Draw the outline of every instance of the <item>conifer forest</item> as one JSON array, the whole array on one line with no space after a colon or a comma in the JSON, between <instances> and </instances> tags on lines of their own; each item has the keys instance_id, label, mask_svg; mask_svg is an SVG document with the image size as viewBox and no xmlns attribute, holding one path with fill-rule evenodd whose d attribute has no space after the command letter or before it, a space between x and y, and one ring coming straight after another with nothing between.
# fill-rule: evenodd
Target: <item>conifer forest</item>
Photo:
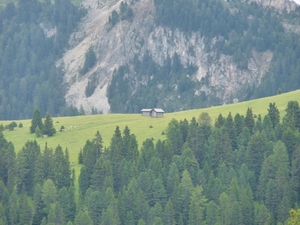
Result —
<instances>
[{"instance_id":1,"label":"conifer forest","mask_svg":"<svg viewBox=\"0 0 300 225\"><path fill-rule=\"evenodd\" d=\"M280 115L275 103L269 103L268 114L263 118L248 108L244 115L236 114L221 115L213 122L208 113L204 113L190 120L171 120L165 130L165 139L156 141L147 138L139 147L135 136L127 126L122 132L117 125L109 146L104 149L101 133L97 132L84 145L78 156L78 163L83 164L77 176L70 165L68 149L62 149L59 145L54 149L44 146L39 146L36 141L28 141L20 151L16 152L12 143L7 141L1 132L0 139L0 224L39 224L48 225L59 224L90 225L123 224L128 225L157 224L208 224L243 224L247 225L284 224L291 220L288 212L293 208L297 209L300 199L300 110L298 101L289 101L284 114Z\"/></svg>"}]
</instances>

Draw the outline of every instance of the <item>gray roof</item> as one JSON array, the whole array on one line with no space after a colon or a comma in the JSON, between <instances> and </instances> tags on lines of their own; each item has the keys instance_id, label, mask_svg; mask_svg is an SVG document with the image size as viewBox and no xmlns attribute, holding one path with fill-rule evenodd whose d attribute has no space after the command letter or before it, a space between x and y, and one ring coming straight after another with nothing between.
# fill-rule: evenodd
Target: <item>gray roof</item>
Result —
<instances>
[{"instance_id":1,"label":"gray roof","mask_svg":"<svg viewBox=\"0 0 300 225\"><path fill-rule=\"evenodd\" d=\"M154 108L153 110L156 112L160 113L164 113L164 110L163 110L159 108Z\"/></svg>"},{"instance_id":2,"label":"gray roof","mask_svg":"<svg viewBox=\"0 0 300 225\"><path fill-rule=\"evenodd\" d=\"M152 109L142 109L141 112L148 112L152 111Z\"/></svg>"}]
</instances>

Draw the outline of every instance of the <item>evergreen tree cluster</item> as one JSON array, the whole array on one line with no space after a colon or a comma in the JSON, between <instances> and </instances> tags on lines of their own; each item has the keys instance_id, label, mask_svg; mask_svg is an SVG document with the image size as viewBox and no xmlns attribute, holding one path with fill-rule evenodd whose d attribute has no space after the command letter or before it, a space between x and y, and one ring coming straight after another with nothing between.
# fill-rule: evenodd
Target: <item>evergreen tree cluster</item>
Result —
<instances>
[{"instance_id":1,"label":"evergreen tree cluster","mask_svg":"<svg viewBox=\"0 0 300 225\"><path fill-rule=\"evenodd\" d=\"M82 164L78 181L78 203L75 205L74 172L70 167L68 149L64 152L59 145L54 151L46 146L43 152L35 141L28 141L19 153L15 153L13 145L0 132L0 220L2 224L41 224L45 225L56 224L80 225L93 224L103 225L110 224L138 225L145 224L209 224L245 224L249 225L282 224L286 221L296 221L298 212L289 208L297 208L300 202L300 109L298 101L290 101L281 120L275 103L270 103L267 116L255 115L249 107L244 115L230 113L224 117L221 113L214 122L206 112L190 121L172 119L165 131L166 136L165 140L146 139L139 149L135 134L131 134L129 127L125 127L123 131L117 126L108 148L104 148L101 135L98 131L92 140L87 140L78 157L78 162Z\"/></svg>"},{"instance_id":2,"label":"evergreen tree cluster","mask_svg":"<svg viewBox=\"0 0 300 225\"><path fill-rule=\"evenodd\" d=\"M263 118L254 115L250 107L244 116L239 114L233 116L230 112L227 117L219 116L213 125L210 116L206 113L201 114L198 119L194 118L190 121L184 120L178 121L174 119L170 122L166 130L166 139L155 143L150 138L144 141L139 151L135 137L126 126L122 134L117 126L108 149L102 149L102 137L98 132L92 141L88 140L79 155L79 163L83 164L79 177L80 199L87 208L87 213L94 224L245 224L269 224L284 223L288 218L290 208L298 206L300 198L300 175L299 171L300 145L300 129L296 122L300 119L300 110L298 102L289 102L281 123L279 112L274 102L269 104L268 114Z\"/></svg>"},{"instance_id":3,"label":"evergreen tree cluster","mask_svg":"<svg viewBox=\"0 0 300 225\"><path fill-rule=\"evenodd\" d=\"M32 108L37 104L40 108L42 113L61 114L67 113L65 105L64 94L64 88L62 85L63 72L55 66L55 62L61 57L68 43L69 36L75 27L80 18L84 15L85 11L76 7L68 0L45 1L31 0L19 0L16 4L10 1L4 8L0 8L0 87L1 91L0 106L0 111L1 119L11 119L30 118Z\"/></svg>"},{"instance_id":4,"label":"evergreen tree cluster","mask_svg":"<svg viewBox=\"0 0 300 225\"><path fill-rule=\"evenodd\" d=\"M107 92L108 100L110 104L112 112L119 113L136 113L140 112L141 108L151 108L155 107L168 108L168 112L185 109L204 107L208 105L208 101L213 102L213 100L208 98L202 92L198 96L194 94L196 89L200 87L202 82L193 81L192 76L197 71L197 67L190 65L186 68L181 64L179 56L176 52L173 57L167 57L163 67L154 62L149 52L147 52L141 61L135 56L133 68L131 70L129 65L121 66L116 70L114 72Z\"/></svg>"},{"instance_id":5,"label":"evergreen tree cluster","mask_svg":"<svg viewBox=\"0 0 300 225\"><path fill-rule=\"evenodd\" d=\"M124 2L122 1L119 8L119 13L115 10L113 10L110 16L108 21L111 27L111 28L116 25L119 21L124 20L128 20L132 18L133 16L133 11L131 7L129 6L127 2Z\"/></svg>"},{"instance_id":6,"label":"evergreen tree cluster","mask_svg":"<svg viewBox=\"0 0 300 225\"><path fill-rule=\"evenodd\" d=\"M0 155L0 165L1 169L0 178L0 223L4 225L13 224L32 224L36 225L45 224L67 224L68 221L74 221L77 209L75 201L74 174L71 170L69 159L68 149L64 150L59 146L54 150L45 146L44 150L42 151L36 141L28 141L17 155L11 142L7 142L2 133L0 135L0 144L1 148Z\"/></svg>"},{"instance_id":7,"label":"evergreen tree cluster","mask_svg":"<svg viewBox=\"0 0 300 225\"><path fill-rule=\"evenodd\" d=\"M85 61L83 67L80 71L81 76L82 75L86 74L89 70L90 69L95 65L96 61L96 57L95 52L94 52L92 47L90 47L86 53L85 56Z\"/></svg>"},{"instance_id":8,"label":"evergreen tree cluster","mask_svg":"<svg viewBox=\"0 0 300 225\"><path fill-rule=\"evenodd\" d=\"M36 133L36 134L38 137L42 135L52 136L53 135L56 133L56 130L53 125L53 121L50 114L48 113L47 113L43 124L42 119L40 111L38 107L36 107L33 113L30 129L30 133Z\"/></svg>"}]
</instances>

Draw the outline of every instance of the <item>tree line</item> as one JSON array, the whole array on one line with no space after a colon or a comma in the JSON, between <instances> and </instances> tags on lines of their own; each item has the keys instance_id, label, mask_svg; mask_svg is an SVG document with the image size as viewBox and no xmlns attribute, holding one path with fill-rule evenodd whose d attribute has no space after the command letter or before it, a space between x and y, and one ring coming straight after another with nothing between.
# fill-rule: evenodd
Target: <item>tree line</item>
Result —
<instances>
[{"instance_id":1,"label":"tree line","mask_svg":"<svg viewBox=\"0 0 300 225\"><path fill-rule=\"evenodd\" d=\"M268 114L263 117L256 115L249 107L244 115L237 114L219 115L214 124L208 113L203 113L197 118L180 120L172 119L164 132L166 136L164 140L146 139L139 148L135 135L131 133L127 125L122 132L117 125L109 146L105 148L99 131L91 140L87 140L78 156L78 163L82 164L78 180L78 191L76 188L75 173L69 161L69 151L57 146L54 150L46 145L43 150L35 141L28 141L20 151L16 154L13 144L5 139L4 135L0 132L0 224L41 224L45 225L62 224L74 225L139 224L179 224L247 224L251 225L282 224L288 220L295 221L300 198L300 110L298 101L290 101L286 107L285 114L281 117L275 103L269 103ZM290 208L295 208L289 217Z\"/></svg>"}]
</instances>

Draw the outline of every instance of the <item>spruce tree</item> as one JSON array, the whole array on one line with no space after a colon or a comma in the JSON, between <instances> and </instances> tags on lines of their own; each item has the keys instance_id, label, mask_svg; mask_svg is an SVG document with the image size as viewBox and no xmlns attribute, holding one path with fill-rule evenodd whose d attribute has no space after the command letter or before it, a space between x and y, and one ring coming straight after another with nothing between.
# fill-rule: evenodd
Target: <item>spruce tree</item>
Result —
<instances>
[{"instance_id":1,"label":"spruce tree","mask_svg":"<svg viewBox=\"0 0 300 225\"><path fill-rule=\"evenodd\" d=\"M245 126L248 128L251 133L253 133L253 129L255 124L254 118L252 110L252 108L248 108L246 114L244 122L245 122Z\"/></svg>"},{"instance_id":2,"label":"spruce tree","mask_svg":"<svg viewBox=\"0 0 300 225\"><path fill-rule=\"evenodd\" d=\"M43 130L43 126L41 114L39 108L36 106L34 110L31 123L30 132L31 133L35 133L36 127L37 127L41 130Z\"/></svg>"},{"instance_id":3,"label":"spruce tree","mask_svg":"<svg viewBox=\"0 0 300 225\"><path fill-rule=\"evenodd\" d=\"M53 125L53 121L50 114L48 113L47 112L46 117L44 121L43 133L44 135L53 136L56 132L56 130Z\"/></svg>"},{"instance_id":4,"label":"spruce tree","mask_svg":"<svg viewBox=\"0 0 300 225\"><path fill-rule=\"evenodd\" d=\"M280 121L280 114L278 109L275 104L276 103L270 103L269 105L268 114L272 122L273 126L274 129L276 126Z\"/></svg>"}]
</instances>

